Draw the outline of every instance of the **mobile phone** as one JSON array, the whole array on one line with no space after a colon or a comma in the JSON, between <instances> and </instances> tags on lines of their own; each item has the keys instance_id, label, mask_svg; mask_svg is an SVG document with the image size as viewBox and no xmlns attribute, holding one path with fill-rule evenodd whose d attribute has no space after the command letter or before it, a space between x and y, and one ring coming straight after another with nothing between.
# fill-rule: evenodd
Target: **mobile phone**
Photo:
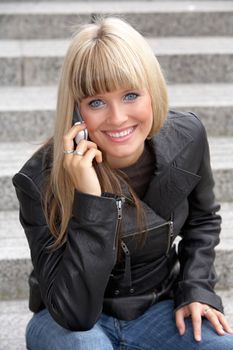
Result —
<instances>
[{"instance_id":1,"label":"mobile phone","mask_svg":"<svg viewBox=\"0 0 233 350\"><path fill-rule=\"evenodd\" d=\"M81 117L80 111L78 105L75 105L74 111L73 114L73 124L75 124L77 122L83 122L82 115ZM83 139L87 140L88 138L88 132L86 128L82 130L76 135L75 140L76 144L77 144Z\"/></svg>"}]
</instances>

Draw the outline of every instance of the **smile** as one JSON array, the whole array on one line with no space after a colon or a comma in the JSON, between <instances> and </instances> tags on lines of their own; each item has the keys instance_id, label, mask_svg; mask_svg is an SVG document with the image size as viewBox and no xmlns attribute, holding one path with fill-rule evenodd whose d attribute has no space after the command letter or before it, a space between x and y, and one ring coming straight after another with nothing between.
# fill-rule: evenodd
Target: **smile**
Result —
<instances>
[{"instance_id":1,"label":"smile","mask_svg":"<svg viewBox=\"0 0 233 350\"><path fill-rule=\"evenodd\" d=\"M133 127L130 128L122 131L116 132L106 132L106 134L112 138L122 138L132 133L134 129Z\"/></svg>"}]
</instances>

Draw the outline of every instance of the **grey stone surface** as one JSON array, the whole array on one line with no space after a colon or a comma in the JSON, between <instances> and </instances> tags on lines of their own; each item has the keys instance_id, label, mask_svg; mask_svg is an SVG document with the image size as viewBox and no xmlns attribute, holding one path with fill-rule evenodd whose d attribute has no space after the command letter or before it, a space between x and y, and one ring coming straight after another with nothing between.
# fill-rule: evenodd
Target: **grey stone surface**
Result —
<instances>
[{"instance_id":1,"label":"grey stone surface","mask_svg":"<svg viewBox=\"0 0 233 350\"><path fill-rule=\"evenodd\" d=\"M29 111L27 112L34 111L51 111L55 110L56 104L56 86L41 86L39 87L0 87L0 112L24 112Z\"/></svg>"},{"instance_id":2,"label":"grey stone surface","mask_svg":"<svg viewBox=\"0 0 233 350\"><path fill-rule=\"evenodd\" d=\"M222 203L222 207L220 213L222 217L222 231L220 237L220 243L216 249L216 262L215 264L219 279L218 286L219 288L223 289L230 286L233 286L233 276L231 272L232 268L230 266L233 260L232 250L233 246L233 203ZM233 317L233 305L231 302L231 308L230 312L231 312Z\"/></svg>"},{"instance_id":3,"label":"grey stone surface","mask_svg":"<svg viewBox=\"0 0 233 350\"><path fill-rule=\"evenodd\" d=\"M19 221L19 213L11 211L9 212L0 212L0 299L10 299L26 297L28 294L28 276L32 268L29 249L25 234L24 233Z\"/></svg>"},{"instance_id":4,"label":"grey stone surface","mask_svg":"<svg viewBox=\"0 0 233 350\"><path fill-rule=\"evenodd\" d=\"M233 6L231 1L206 1L208 2L192 1L191 3L179 1L175 2L131 2L126 1L122 2L115 2L63 2L57 3L53 2L41 3L18 3L17 6L13 3L6 4L0 2L0 28L1 38L21 39L44 38L64 38L70 35L71 27L80 23L87 22L93 14L114 14L122 16L132 24L145 35L170 36L175 35L179 36L222 35L232 35L233 31L232 25L233 13Z\"/></svg>"},{"instance_id":5,"label":"grey stone surface","mask_svg":"<svg viewBox=\"0 0 233 350\"><path fill-rule=\"evenodd\" d=\"M1 324L0 335L0 350L25 350L26 348L25 341L25 337L24 337L26 326L28 322L32 315L28 308L28 300L13 300L8 302L0 301L0 320Z\"/></svg>"},{"instance_id":6,"label":"grey stone surface","mask_svg":"<svg viewBox=\"0 0 233 350\"><path fill-rule=\"evenodd\" d=\"M168 82L173 83L206 82L204 83L223 82L231 82L233 78L233 39L229 37L181 38L174 37L172 38L147 38L150 44L158 58ZM69 41L65 40L57 40L29 40L27 41L5 40L0 41L0 63L3 68L0 74L0 84L5 86L28 85L32 86L37 85L48 85L57 84L63 59L68 46Z\"/></svg>"},{"instance_id":7,"label":"grey stone surface","mask_svg":"<svg viewBox=\"0 0 233 350\"><path fill-rule=\"evenodd\" d=\"M1 68L0 73L0 82L1 86L13 86L22 85L22 59L17 57L17 58L10 57L4 58L5 57L0 57L0 64ZM0 44L0 50L2 49Z\"/></svg>"},{"instance_id":8,"label":"grey stone surface","mask_svg":"<svg viewBox=\"0 0 233 350\"><path fill-rule=\"evenodd\" d=\"M62 58L55 58L47 57L46 59L42 58L25 58L24 63L24 85L43 85L47 84L50 85L57 84L59 79L62 64L63 60Z\"/></svg>"},{"instance_id":9,"label":"grey stone surface","mask_svg":"<svg viewBox=\"0 0 233 350\"><path fill-rule=\"evenodd\" d=\"M39 142L44 143L52 134L54 122L54 111L45 111L41 110L37 111L36 110L32 111L18 111L6 112L0 112L0 121L1 127L0 136L0 140L6 142L12 141L16 142L20 141L29 142L36 140L39 144Z\"/></svg>"},{"instance_id":10,"label":"grey stone surface","mask_svg":"<svg viewBox=\"0 0 233 350\"><path fill-rule=\"evenodd\" d=\"M231 201L233 200L233 181L232 183L233 176L232 165L229 165L232 167L228 169L223 169L213 170L215 183L215 191L216 197L218 200ZM225 157L224 153L221 157Z\"/></svg>"},{"instance_id":11,"label":"grey stone surface","mask_svg":"<svg viewBox=\"0 0 233 350\"><path fill-rule=\"evenodd\" d=\"M168 83L172 84L191 83L195 82L196 83L213 83L221 81L222 82L232 82L233 78L233 55L222 55L218 54L214 55L201 55L191 55L183 54L185 55L162 56L158 56L158 60L160 63L164 73L166 79Z\"/></svg>"},{"instance_id":12,"label":"grey stone surface","mask_svg":"<svg viewBox=\"0 0 233 350\"><path fill-rule=\"evenodd\" d=\"M0 205L0 210L5 210L18 208L18 205L15 192L12 183L12 177L14 173L20 169L23 164L38 147L38 145L32 144L29 145L13 143L3 144L1 142L0 147L0 196L1 200Z\"/></svg>"},{"instance_id":13,"label":"grey stone surface","mask_svg":"<svg viewBox=\"0 0 233 350\"><path fill-rule=\"evenodd\" d=\"M232 100L233 93L233 84L191 84L179 84L168 86L170 105L173 110L191 111L197 114L203 122L207 130L209 136L229 136L233 135L233 122L232 107L233 99Z\"/></svg>"},{"instance_id":14,"label":"grey stone surface","mask_svg":"<svg viewBox=\"0 0 233 350\"><path fill-rule=\"evenodd\" d=\"M28 277L32 269L30 259L28 258L26 259L10 259L0 260L1 267L0 268L0 299L24 298L28 295L29 291L28 282Z\"/></svg>"},{"instance_id":15,"label":"grey stone surface","mask_svg":"<svg viewBox=\"0 0 233 350\"><path fill-rule=\"evenodd\" d=\"M208 135L217 137L222 136L233 136L233 112L232 107L228 106L224 106L218 107L213 105L208 107L209 106L192 106L192 104L188 105L188 102L186 107L183 106L178 108L174 108L175 110L184 111L191 111L199 116L206 128Z\"/></svg>"},{"instance_id":16,"label":"grey stone surface","mask_svg":"<svg viewBox=\"0 0 233 350\"><path fill-rule=\"evenodd\" d=\"M38 3L51 2L62 2L65 0L33 0L34 3ZM161 0L142 0L142 2L161 2ZM22 3L28 2L32 2L32 0L17 0L17 2L24 2ZM86 2L95 2L93 1L99 2L99 0L86 0ZM9 0L0 0L0 4L1 3L9 2ZM190 3L191 0L179 0L179 2L186 1ZM177 0L162 0L165 1L169 2L173 1L177 2ZM212 1L210 2L216 1L220 1L218 0L204 0L207 1ZM83 2L83 0L76 0L76 2ZM135 2L135 0L127 0L128 2L130 1ZM118 2L120 1L125 2L125 0L118 0ZM102 2L108 1L110 0L102 0ZM227 1L233 1L231 0L224 0Z\"/></svg>"}]
</instances>

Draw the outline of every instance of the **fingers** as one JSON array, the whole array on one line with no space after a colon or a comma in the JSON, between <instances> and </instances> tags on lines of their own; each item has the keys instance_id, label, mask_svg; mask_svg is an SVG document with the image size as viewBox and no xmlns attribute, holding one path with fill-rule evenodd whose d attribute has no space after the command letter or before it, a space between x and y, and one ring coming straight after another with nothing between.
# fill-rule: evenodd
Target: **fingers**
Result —
<instances>
[{"instance_id":1,"label":"fingers","mask_svg":"<svg viewBox=\"0 0 233 350\"><path fill-rule=\"evenodd\" d=\"M222 313L216 310L215 311L216 315L217 315L220 322L223 328L227 333L232 334L233 334L233 330L232 330L230 325L226 318L225 317Z\"/></svg>"},{"instance_id":2,"label":"fingers","mask_svg":"<svg viewBox=\"0 0 233 350\"><path fill-rule=\"evenodd\" d=\"M65 154L64 161L64 166L67 170L71 165L75 167L79 164L85 167L86 166L92 167L92 163L95 158L98 163L102 163L102 153L101 151L97 149L97 145L94 143L90 141L89 141L84 140L80 141L75 150L71 153L67 150L68 154Z\"/></svg>"},{"instance_id":3,"label":"fingers","mask_svg":"<svg viewBox=\"0 0 233 350\"><path fill-rule=\"evenodd\" d=\"M95 159L98 163L102 162L102 152L98 150L96 144L88 140L82 139L74 150L74 139L77 134L78 133L85 128L86 125L83 123L74 125L64 136L63 140L64 144L64 156L63 165L73 184L76 189L82 192L100 196L101 194L101 186L96 172L93 166L93 160Z\"/></svg>"},{"instance_id":4,"label":"fingers","mask_svg":"<svg viewBox=\"0 0 233 350\"><path fill-rule=\"evenodd\" d=\"M85 165L86 164L92 164L93 159L95 158L98 163L101 163L102 161L102 152L97 149L98 148L91 148L87 150L89 151L86 151L82 159L82 163ZM82 154L82 151L81 152Z\"/></svg>"},{"instance_id":5,"label":"fingers","mask_svg":"<svg viewBox=\"0 0 233 350\"><path fill-rule=\"evenodd\" d=\"M224 335L225 333L226 332L232 334L233 332L229 324L224 315L220 312L210 307L208 307L204 309L204 315L211 323L219 335Z\"/></svg>"},{"instance_id":6,"label":"fingers","mask_svg":"<svg viewBox=\"0 0 233 350\"><path fill-rule=\"evenodd\" d=\"M102 162L102 152L97 149L97 145L91 141L81 140L77 146L76 149L73 154L75 156L79 156L83 157L78 159L75 157L74 156L74 161L81 161L82 159L82 162L88 164L92 164L93 159L95 158L98 163Z\"/></svg>"},{"instance_id":7,"label":"fingers","mask_svg":"<svg viewBox=\"0 0 233 350\"><path fill-rule=\"evenodd\" d=\"M220 335L224 335L225 333L220 322L219 321L219 320L213 309L209 309L211 310L207 313L205 313L205 317L209 320L215 329L218 334Z\"/></svg>"},{"instance_id":8,"label":"fingers","mask_svg":"<svg viewBox=\"0 0 233 350\"><path fill-rule=\"evenodd\" d=\"M201 333L202 321L201 312L201 308L199 303L192 303L191 307L191 311L192 321L193 329L194 339L199 342L201 341ZM196 304L198 305L193 305Z\"/></svg>"},{"instance_id":9,"label":"fingers","mask_svg":"<svg viewBox=\"0 0 233 350\"><path fill-rule=\"evenodd\" d=\"M80 124L74 124L66 134L64 135L63 140L64 146L64 150L73 150L74 148L74 139L78 132L85 129L86 128L86 124L84 123ZM70 156L71 154L71 153L67 155Z\"/></svg>"},{"instance_id":10,"label":"fingers","mask_svg":"<svg viewBox=\"0 0 233 350\"><path fill-rule=\"evenodd\" d=\"M201 318L202 313L201 304L197 302L193 302L183 307L176 311L176 324L180 335L184 335L185 331L185 324L184 320L186 317L191 316L193 329L194 338L197 342L201 341L201 336L202 316Z\"/></svg>"},{"instance_id":11,"label":"fingers","mask_svg":"<svg viewBox=\"0 0 233 350\"><path fill-rule=\"evenodd\" d=\"M180 335L184 335L185 331L185 324L184 319L189 316L191 316L193 329L194 339L199 342L201 339L202 317L207 318L214 328L219 335L223 335L227 332L228 333L233 334L233 331L230 326L224 315L219 311L213 308L208 305L197 302L193 302L183 307L176 311L176 325L178 329Z\"/></svg>"},{"instance_id":12,"label":"fingers","mask_svg":"<svg viewBox=\"0 0 233 350\"><path fill-rule=\"evenodd\" d=\"M185 316L185 313L183 309L184 308L180 309L176 312L176 325L180 335L184 335L185 331L185 324L184 320Z\"/></svg>"}]
</instances>

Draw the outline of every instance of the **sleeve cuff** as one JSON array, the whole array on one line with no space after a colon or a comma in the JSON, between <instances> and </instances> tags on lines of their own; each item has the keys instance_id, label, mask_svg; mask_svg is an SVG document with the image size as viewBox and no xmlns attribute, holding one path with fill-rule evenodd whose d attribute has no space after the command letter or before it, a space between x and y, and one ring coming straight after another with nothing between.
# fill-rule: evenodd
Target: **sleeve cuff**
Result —
<instances>
[{"instance_id":1,"label":"sleeve cuff","mask_svg":"<svg viewBox=\"0 0 233 350\"><path fill-rule=\"evenodd\" d=\"M223 313L224 311L223 305L220 296L219 296L213 292L200 288L188 288L182 285L183 286L179 285L181 286L178 286L175 292L175 310L193 302L198 302L202 303L207 304L218 310Z\"/></svg>"}]
</instances>

